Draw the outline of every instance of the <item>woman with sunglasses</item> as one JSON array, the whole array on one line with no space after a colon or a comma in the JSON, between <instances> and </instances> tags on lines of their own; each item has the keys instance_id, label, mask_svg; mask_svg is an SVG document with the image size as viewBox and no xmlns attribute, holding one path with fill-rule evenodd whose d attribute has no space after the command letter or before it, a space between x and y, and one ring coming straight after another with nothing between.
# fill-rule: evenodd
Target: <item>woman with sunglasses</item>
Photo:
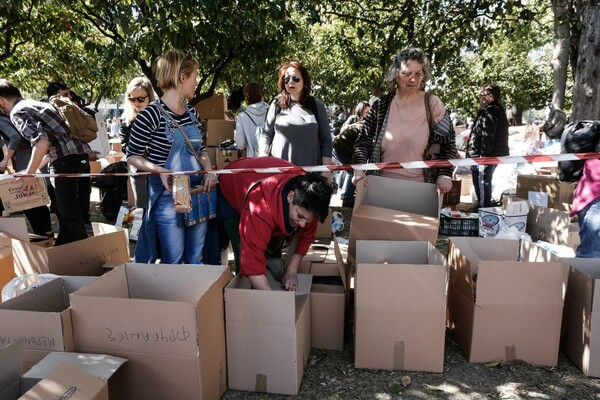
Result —
<instances>
[{"instance_id":1,"label":"woman with sunglasses","mask_svg":"<svg viewBox=\"0 0 600 400\"><path fill-rule=\"evenodd\" d=\"M122 115L122 121L120 129L120 133L122 145L122 151L126 153L133 122L138 113L144 109L149 103L154 101L156 97L151 83L149 79L145 77L136 77L129 82L126 89L125 96L126 100L124 106L124 111ZM146 176L131 176L130 180L134 197L135 207L144 209L147 207ZM131 165L130 172L134 173L138 170Z\"/></svg>"},{"instance_id":2,"label":"woman with sunglasses","mask_svg":"<svg viewBox=\"0 0 600 400\"><path fill-rule=\"evenodd\" d=\"M127 163L140 170L156 173L148 177L148 205L139 235L135 253L135 262L154 263L157 258L157 240L160 246L162 263L171 264L195 264L202 263L202 256L207 228L207 222L200 219L189 221L190 214L176 212L173 202L172 184L173 178L172 171L195 171L212 169L200 131L198 117L195 109L184 104L184 99L194 98L198 71L198 62L188 54L178 50L168 50L157 60L156 71L157 84L163 91L162 97L139 112L132 125L127 154ZM204 192L214 189L217 179L215 174L190 174L190 186L203 185Z\"/></svg>"},{"instance_id":3,"label":"woman with sunglasses","mask_svg":"<svg viewBox=\"0 0 600 400\"><path fill-rule=\"evenodd\" d=\"M439 151L435 155L437 159L447 159L456 158L455 136L449 116L442 101L436 96L427 94L422 90L425 82L430 78L430 68L429 59L420 48L408 48L399 52L395 57L386 77L390 92L374 102L365 120L364 129L358 136L354 150L353 163L358 164L370 163L418 161L425 159L427 150L434 144L439 144ZM430 179L429 170L415 169L393 169L380 171L383 176L422 182ZM439 191L443 194L451 189L452 168L438 168L435 182ZM353 180L355 185L362 180L367 185L365 171L355 170ZM430 130L430 119L432 126Z\"/></svg>"},{"instance_id":4,"label":"woman with sunglasses","mask_svg":"<svg viewBox=\"0 0 600 400\"><path fill-rule=\"evenodd\" d=\"M278 72L278 86L280 93L272 103L268 112L264 129L259 142L259 149L260 155L271 155L288 161L300 166L325 165L332 165L332 142L327 112L323 103L311 96L311 78L305 66L298 61L293 61L282 64ZM327 174L329 181L331 181L331 174Z\"/></svg>"}]
</instances>

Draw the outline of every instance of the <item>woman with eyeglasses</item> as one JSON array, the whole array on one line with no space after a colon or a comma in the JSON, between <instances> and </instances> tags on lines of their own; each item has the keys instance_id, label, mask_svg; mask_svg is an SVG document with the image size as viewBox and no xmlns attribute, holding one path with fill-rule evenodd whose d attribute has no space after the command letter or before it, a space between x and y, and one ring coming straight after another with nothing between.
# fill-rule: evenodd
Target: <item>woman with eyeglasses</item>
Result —
<instances>
[{"instance_id":1,"label":"woman with eyeglasses","mask_svg":"<svg viewBox=\"0 0 600 400\"><path fill-rule=\"evenodd\" d=\"M456 158L455 136L449 116L442 101L436 96L423 91L424 84L430 77L430 63L425 53L420 48L408 48L399 52L395 57L386 77L390 92L374 102L366 118L364 125L365 129L360 133L356 141L353 158L354 164L417 161L429 158L429 149L438 149L434 144L439 144L439 149L433 156L438 159L447 159ZM437 177L430 176L430 170L416 169L393 169L381 171L380 175L395 178L423 182L427 180L436 183L438 190L443 194L448 192L452 187L451 179L453 168L437 168ZM362 180L367 184L365 171L355 170L353 180L355 185Z\"/></svg>"},{"instance_id":2,"label":"woman with eyeglasses","mask_svg":"<svg viewBox=\"0 0 600 400\"><path fill-rule=\"evenodd\" d=\"M135 253L135 262L154 263L157 258L157 241L160 246L162 263L171 264L196 264L201 263L207 228L207 222L201 219L191 220L192 214L176 212L173 202L173 171L195 171L212 169L201 134L196 109L185 105L184 99L192 99L195 93L199 63L188 54L178 50L168 50L157 60L156 71L157 84L163 91L162 97L139 112L132 125L127 154L127 162L139 170L155 173L149 176L147 181L148 193L148 205L139 235ZM215 174L189 174L191 187L202 185L205 193L215 188L217 179Z\"/></svg>"},{"instance_id":3,"label":"woman with eyeglasses","mask_svg":"<svg viewBox=\"0 0 600 400\"><path fill-rule=\"evenodd\" d=\"M312 83L311 78L305 66L298 61L292 61L283 64L278 70L278 87L280 92L276 99L271 103L263 132L259 141L259 155L271 155L288 161L300 166L327 165L332 165L332 142L327 112L323 103L311 96ZM331 174L327 174L329 181L331 181Z\"/></svg>"},{"instance_id":4,"label":"woman with eyeglasses","mask_svg":"<svg viewBox=\"0 0 600 400\"><path fill-rule=\"evenodd\" d=\"M126 100L124 106L124 111L122 115L122 122L120 128L120 132L122 147L122 151L126 153L131 131L131 127L136 116L151 102L155 100L155 94L151 83L149 79L145 77L136 77L129 82L126 89L125 96ZM134 202L136 207L145 209L147 207L146 176L131 176L130 181L134 197ZM129 168L130 172L134 173L138 170L131 165Z\"/></svg>"}]
</instances>

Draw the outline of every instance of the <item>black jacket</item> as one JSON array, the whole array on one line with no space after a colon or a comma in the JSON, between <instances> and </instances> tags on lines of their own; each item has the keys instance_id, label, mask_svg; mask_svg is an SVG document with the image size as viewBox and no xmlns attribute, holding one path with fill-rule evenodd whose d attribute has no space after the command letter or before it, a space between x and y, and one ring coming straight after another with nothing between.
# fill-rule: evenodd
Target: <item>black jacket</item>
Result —
<instances>
[{"instance_id":1,"label":"black jacket","mask_svg":"<svg viewBox=\"0 0 600 400\"><path fill-rule=\"evenodd\" d=\"M475 119L473 127L469 138L467 150L467 156L473 158L478 157L501 156L505 156L509 155L508 137L508 121L504 107L497 101L493 101L479 111Z\"/></svg>"}]
</instances>

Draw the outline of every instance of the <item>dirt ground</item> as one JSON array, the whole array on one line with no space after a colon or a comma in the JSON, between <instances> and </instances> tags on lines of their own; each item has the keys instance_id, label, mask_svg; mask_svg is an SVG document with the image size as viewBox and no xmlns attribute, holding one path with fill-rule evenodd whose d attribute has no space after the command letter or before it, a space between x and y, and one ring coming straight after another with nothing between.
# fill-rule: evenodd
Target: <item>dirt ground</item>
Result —
<instances>
[{"instance_id":1,"label":"dirt ground","mask_svg":"<svg viewBox=\"0 0 600 400\"><path fill-rule=\"evenodd\" d=\"M600 399L600 380L587 378L561 352L557 367L550 368L531 365L521 362L479 364L469 363L464 357L449 331L446 335L444 373L433 373L358 369L354 368L354 356L351 323L353 315L349 315L346 333L346 345L344 351L313 350L310 355L298 396L287 396L229 390L223 395L222 400L250 399L255 400L296 399L334 400L357 399L392 400L409 399L450 399L455 400L492 399ZM339 236L348 237L351 215L351 209L334 207L334 211L340 211L344 215L345 227ZM92 203L92 221L106 222L99 210L97 203ZM440 237L436 246L444 255L447 250L447 238Z\"/></svg>"}]
</instances>

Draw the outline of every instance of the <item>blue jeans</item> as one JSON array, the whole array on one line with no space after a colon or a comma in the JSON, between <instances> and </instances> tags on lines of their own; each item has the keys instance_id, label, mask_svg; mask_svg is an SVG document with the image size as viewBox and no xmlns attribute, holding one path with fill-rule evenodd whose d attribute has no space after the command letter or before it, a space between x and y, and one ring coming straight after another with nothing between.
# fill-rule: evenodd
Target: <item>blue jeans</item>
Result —
<instances>
[{"instance_id":1,"label":"blue jeans","mask_svg":"<svg viewBox=\"0 0 600 400\"><path fill-rule=\"evenodd\" d=\"M491 207L492 189L492 182L493 174L497 166L498 165L485 165L483 166L472 166L471 168L473 185L478 199L478 207Z\"/></svg>"},{"instance_id":2,"label":"blue jeans","mask_svg":"<svg viewBox=\"0 0 600 400\"><path fill-rule=\"evenodd\" d=\"M155 213L156 225L162 254L161 259L161 263L166 264L198 264L202 262L202 255L207 227L207 222L200 223L187 227L184 223L183 214L175 212L173 205L173 200L172 193L164 190L155 204Z\"/></svg>"},{"instance_id":3,"label":"blue jeans","mask_svg":"<svg viewBox=\"0 0 600 400\"><path fill-rule=\"evenodd\" d=\"M600 258L600 197L592 202L585 208L577 214L580 228L580 244L576 251L576 257L583 258Z\"/></svg>"}]
</instances>

